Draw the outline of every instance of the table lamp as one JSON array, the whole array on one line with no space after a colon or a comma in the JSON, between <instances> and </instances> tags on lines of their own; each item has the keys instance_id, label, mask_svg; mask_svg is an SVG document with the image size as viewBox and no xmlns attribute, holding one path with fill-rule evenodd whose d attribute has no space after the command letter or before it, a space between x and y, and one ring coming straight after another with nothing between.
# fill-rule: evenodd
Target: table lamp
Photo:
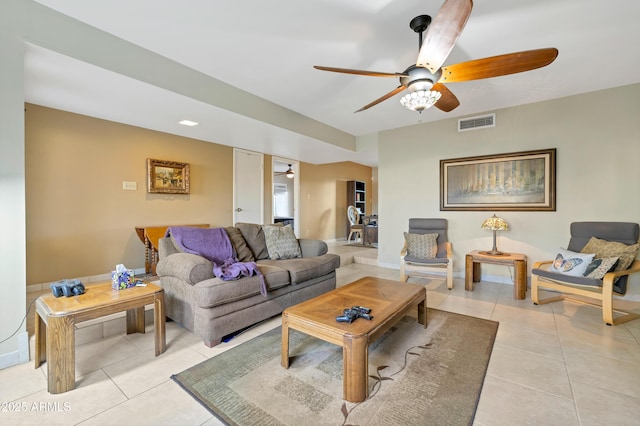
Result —
<instances>
[{"instance_id":1,"label":"table lamp","mask_svg":"<svg viewBox=\"0 0 640 426\"><path fill-rule=\"evenodd\" d=\"M501 231L508 230L508 226L507 222L503 219L498 217L494 214L493 216L485 220L482 224L481 228L487 230L493 230L493 248L489 251L483 252L483 254L493 255L497 256L506 254L497 250L496 243L496 231Z\"/></svg>"}]
</instances>

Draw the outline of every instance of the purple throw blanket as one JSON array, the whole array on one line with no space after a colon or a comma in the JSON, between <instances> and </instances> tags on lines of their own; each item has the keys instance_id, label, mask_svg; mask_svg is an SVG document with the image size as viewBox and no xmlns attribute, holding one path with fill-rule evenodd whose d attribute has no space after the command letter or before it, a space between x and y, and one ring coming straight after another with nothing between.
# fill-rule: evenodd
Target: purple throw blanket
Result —
<instances>
[{"instance_id":1,"label":"purple throw blanket","mask_svg":"<svg viewBox=\"0 0 640 426\"><path fill-rule=\"evenodd\" d=\"M204 257L213 263L213 272L216 277L225 280L235 280L241 277L255 275L260 278L261 288L261 295L266 296L267 294L266 285L264 277L255 262L239 262L228 235L223 228L169 227L166 232L165 237L172 236L174 241L182 251Z\"/></svg>"}]
</instances>

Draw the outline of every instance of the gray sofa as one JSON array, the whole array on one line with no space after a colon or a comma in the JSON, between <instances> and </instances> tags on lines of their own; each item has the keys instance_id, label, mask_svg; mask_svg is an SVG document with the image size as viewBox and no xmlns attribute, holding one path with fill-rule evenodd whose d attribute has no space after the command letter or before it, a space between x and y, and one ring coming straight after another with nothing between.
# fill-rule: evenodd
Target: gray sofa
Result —
<instances>
[{"instance_id":1,"label":"gray sofa","mask_svg":"<svg viewBox=\"0 0 640 426\"><path fill-rule=\"evenodd\" d=\"M260 293L261 283L259 276L244 277L237 280L225 281L214 276L212 262L198 255L181 252L171 237L159 239L159 261L156 270L165 293L166 315L200 337L209 348L219 344L224 336L281 313L286 308L336 288L336 269L341 265L339 256L327 252L327 244L320 240L298 239L302 257L289 259L270 260L262 225L239 223L232 227L225 228L237 255L238 260L244 262L255 261L266 280L267 296Z\"/></svg>"}]
</instances>

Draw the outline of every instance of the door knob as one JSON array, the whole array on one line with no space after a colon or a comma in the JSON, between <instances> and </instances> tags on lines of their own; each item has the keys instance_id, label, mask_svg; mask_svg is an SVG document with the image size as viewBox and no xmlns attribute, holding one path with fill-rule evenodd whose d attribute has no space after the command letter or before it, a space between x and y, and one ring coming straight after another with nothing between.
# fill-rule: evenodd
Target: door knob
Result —
<instances>
[{"instance_id":1,"label":"door knob","mask_svg":"<svg viewBox=\"0 0 640 426\"><path fill-rule=\"evenodd\" d=\"M236 212L241 212L242 210L242 209L238 207L237 209L236 207Z\"/></svg>"}]
</instances>

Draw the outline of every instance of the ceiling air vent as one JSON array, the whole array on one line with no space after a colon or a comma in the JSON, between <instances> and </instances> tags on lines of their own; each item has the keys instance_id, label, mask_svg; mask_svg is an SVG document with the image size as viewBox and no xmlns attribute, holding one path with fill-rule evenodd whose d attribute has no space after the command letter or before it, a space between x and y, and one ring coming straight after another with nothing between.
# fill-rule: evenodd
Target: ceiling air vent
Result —
<instances>
[{"instance_id":1,"label":"ceiling air vent","mask_svg":"<svg viewBox=\"0 0 640 426\"><path fill-rule=\"evenodd\" d=\"M458 120L458 132L480 129L480 128L495 127L495 113L486 115L466 118Z\"/></svg>"}]
</instances>

